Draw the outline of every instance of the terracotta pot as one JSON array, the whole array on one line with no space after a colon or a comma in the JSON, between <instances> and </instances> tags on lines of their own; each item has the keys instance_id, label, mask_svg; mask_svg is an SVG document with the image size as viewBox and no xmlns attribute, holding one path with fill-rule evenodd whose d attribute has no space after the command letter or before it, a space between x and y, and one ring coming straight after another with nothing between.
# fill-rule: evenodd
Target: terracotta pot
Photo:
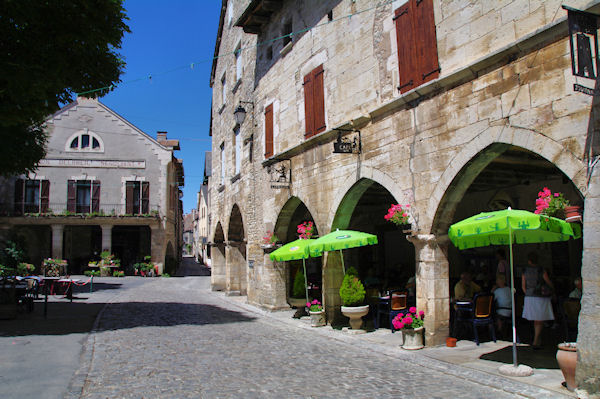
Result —
<instances>
[{"instance_id":1,"label":"terracotta pot","mask_svg":"<svg viewBox=\"0 0 600 399\"><path fill-rule=\"evenodd\" d=\"M576 343L563 343L558 345L558 350L556 356L557 361L565 379L566 387L569 391L573 391L577 386L575 380L575 374L577 359L577 348Z\"/></svg>"},{"instance_id":2,"label":"terracotta pot","mask_svg":"<svg viewBox=\"0 0 600 399\"><path fill-rule=\"evenodd\" d=\"M415 329L402 329L404 343L401 347L407 350L416 350L424 348L423 341L423 337L422 332L423 334L424 327L420 327Z\"/></svg>"},{"instance_id":3,"label":"terracotta pot","mask_svg":"<svg viewBox=\"0 0 600 399\"><path fill-rule=\"evenodd\" d=\"M446 346L449 347L456 347L456 345L457 339L452 337L448 337L447 339L446 337Z\"/></svg>"},{"instance_id":4,"label":"terracotta pot","mask_svg":"<svg viewBox=\"0 0 600 399\"><path fill-rule=\"evenodd\" d=\"M369 305L362 306L342 306L341 308L342 314L350 319L349 321L350 325L353 330L359 330L362 325L362 317L368 314L369 309Z\"/></svg>"},{"instance_id":5,"label":"terracotta pot","mask_svg":"<svg viewBox=\"0 0 600 399\"><path fill-rule=\"evenodd\" d=\"M315 311L317 312L309 311L309 312L311 320L311 326L314 327L318 327L325 326L326 322L325 317L325 312L326 311L323 310L319 311Z\"/></svg>"},{"instance_id":6,"label":"terracotta pot","mask_svg":"<svg viewBox=\"0 0 600 399\"><path fill-rule=\"evenodd\" d=\"M582 218L580 208L579 206L567 206L569 207L565 207L565 221L570 222L581 222Z\"/></svg>"}]
</instances>

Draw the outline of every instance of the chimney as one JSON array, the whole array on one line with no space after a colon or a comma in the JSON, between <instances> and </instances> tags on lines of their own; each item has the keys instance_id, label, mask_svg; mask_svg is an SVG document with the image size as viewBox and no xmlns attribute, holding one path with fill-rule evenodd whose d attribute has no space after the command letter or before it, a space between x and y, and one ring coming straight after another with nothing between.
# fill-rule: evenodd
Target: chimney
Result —
<instances>
[{"instance_id":1,"label":"chimney","mask_svg":"<svg viewBox=\"0 0 600 399\"><path fill-rule=\"evenodd\" d=\"M162 141L167 140L167 131L157 131L157 141Z\"/></svg>"}]
</instances>

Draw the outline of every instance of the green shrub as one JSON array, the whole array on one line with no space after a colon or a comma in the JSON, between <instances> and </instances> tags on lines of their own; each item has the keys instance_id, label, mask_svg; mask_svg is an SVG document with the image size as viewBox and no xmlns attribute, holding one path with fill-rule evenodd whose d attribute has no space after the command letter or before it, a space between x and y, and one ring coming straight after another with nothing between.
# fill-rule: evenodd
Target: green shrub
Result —
<instances>
[{"instance_id":1,"label":"green shrub","mask_svg":"<svg viewBox=\"0 0 600 399\"><path fill-rule=\"evenodd\" d=\"M345 276L339 291L343 306L357 306L363 303L365 295L365 290L363 285L359 278L356 275L347 273Z\"/></svg>"},{"instance_id":2,"label":"green shrub","mask_svg":"<svg viewBox=\"0 0 600 399\"><path fill-rule=\"evenodd\" d=\"M357 276L358 278L358 273L355 267L352 266L347 269L345 274L348 275Z\"/></svg>"},{"instance_id":3,"label":"green shrub","mask_svg":"<svg viewBox=\"0 0 600 399\"><path fill-rule=\"evenodd\" d=\"M124 277L125 274L124 271L115 270L113 273L113 277Z\"/></svg>"},{"instance_id":4,"label":"green shrub","mask_svg":"<svg viewBox=\"0 0 600 399\"><path fill-rule=\"evenodd\" d=\"M294 279L292 294L293 299L294 298L301 298L305 297L305 284L304 275L302 271L298 271Z\"/></svg>"},{"instance_id":5,"label":"green shrub","mask_svg":"<svg viewBox=\"0 0 600 399\"><path fill-rule=\"evenodd\" d=\"M167 273L164 273L160 276L163 277L167 277L167 278L171 276Z\"/></svg>"},{"instance_id":6,"label":"green shrub","mask_svg":"<svg viewBox=\"0 0 600 399\"><path fill-rule=\"evenodd\" d=\"M85 272L84 270L84 275L88 276L100 276L100 271L98 270L86 270Z\"/></svg>"}]
</instances>

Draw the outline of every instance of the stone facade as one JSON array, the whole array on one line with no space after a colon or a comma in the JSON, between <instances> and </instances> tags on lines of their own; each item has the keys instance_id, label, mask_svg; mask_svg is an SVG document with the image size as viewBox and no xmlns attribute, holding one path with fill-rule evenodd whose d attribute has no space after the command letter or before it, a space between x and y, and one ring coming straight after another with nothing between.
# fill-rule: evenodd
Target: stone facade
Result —
<instances>
[{"instance_id":1,"label":"stone facade","mask_svg":"<svg viewBox=\"0 0 600 399\"><path fill-rule=\"evenodd\" d=\"M42 257L67 258L72 266L79 262L78 269L70 272L81 272L88 260L95 260L102 249L117 253L119 258L133 262L143 260L143 255L151 255L153 261L165 265L166 260L172 263L180 257L181 211L179 196L179 186L183 185L183 165L173 154L179 147L178 140L168 140L165 132L159 132L157 139L148 136L97 100L80 97L47 119L48 144L46 157L42 159L35 173L5 180L2 185L2 216L3 235L10 238L18 229L30 248L36 247L34 257L39 261ZM40 198L25 198L26 204L20 203L21 188L15 189L16 180L26 181L30 179L49 182L46 203L40 207ZM79 195L81 181L98 183L98 194ZM127 199L129 183L137 193L138 201ZM123 246L122 237L140 237ZM85 245L77 243L82 238ZM70 187L68 181L76 182Z\"/></svg>"},{"instance_id":2,"label":"stone facade","mask_svg":"<svg viewBox=\"0 0 600 399\"><path fill-rule=\"evenodd\" d=\"M449 224L486 208L501 190L522 208L533 210L537 190L550 183L571 196L573 202L585 207L582 274L585 293L580 318L580 365L577 378L584 388L597 392L596 370L600 365L600 352L592 346L598 335L598 277L598 171L591 165L598 153L597 106L590 96L574 92L565 12L558 1L433 1L440 77L400 95L394 11L407 2L401 1L375 6L369 1L323 1L305 8L290 0L275 2L224 1L211 80L213 91L213 177L211 185L213 288L248 295L248 302L271 309L286 307L290 278L285 264L273 263L259 246L264 235L271 229L284 241L292 235L299 208L314 221L319 233L370 224L356 209L369 209L364 196L391 198L395 203L411 204L412 233L407 237L414 250L417 307L426 311L426 344L441 344L448 334L451 275L456 275L457 252L446 238ZM305 111L304 76L322 64L326 131L305 139ZM341 262L336 252L322 257L322 297L330 321L338 317L340 301L338 291L342 279ZM240 103L249 113L239 128L243 139L240 174L235 174L234 109ZM332 145L339 133L353 139L360 129L361 154L332 154ZM265 158L265 108L272 105L274 156ZM287 188L272 183L272 169L290 165L292 180ZM238 85L228 79L236 73L235 50L241 42L244 73ZM281 38L290 22L295 33L285 47ZM588 10L598 2L572 1L570 6ZM502 181L503 164L513 172L507 184ZM521 170L531 178L516 177Z\"/></svg>"}]
</instances>

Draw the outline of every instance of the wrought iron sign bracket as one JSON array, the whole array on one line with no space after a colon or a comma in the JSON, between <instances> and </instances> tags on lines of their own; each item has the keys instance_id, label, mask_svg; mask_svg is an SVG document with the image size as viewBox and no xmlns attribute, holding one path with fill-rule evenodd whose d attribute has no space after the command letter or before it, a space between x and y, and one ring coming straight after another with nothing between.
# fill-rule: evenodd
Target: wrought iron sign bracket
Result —
<instances>
[{"instance_id":1,"label":"wrought iron sign bracket","mask_svg":"<svg viewBox=\"0 0 600 399\"><path fill-rule=\"evenodd\" d=\"M290 188L292 180L291 165L291 159L282 159L278 163L271 165L267 166L267 172L269 175L269 182L272 188L276 189L283 188Z\"/></svg>"},{"instance_id":2,"label":"wrought iron sign bracket","mask_svg":"<svg viewBox=\"0 0 600 399\"><path fill-rule=\"evenodd\" d=\"M343 129L335 129L338 133L337 141L334 142L334 149L333 153L346 154L353 154L351 153L360 154L362 151L361 133L360 130L352 129ZM342 137L342 132L354 132L358 134L351 139Z\"/></svg>"}]
</instances>

